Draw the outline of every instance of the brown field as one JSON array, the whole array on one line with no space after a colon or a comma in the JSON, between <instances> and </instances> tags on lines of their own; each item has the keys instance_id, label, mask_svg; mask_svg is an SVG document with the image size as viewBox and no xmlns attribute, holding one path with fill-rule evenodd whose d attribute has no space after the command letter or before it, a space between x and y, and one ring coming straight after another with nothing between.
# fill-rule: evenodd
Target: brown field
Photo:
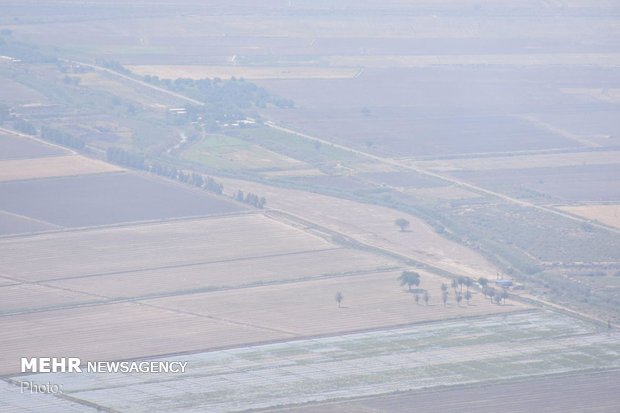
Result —
<instances>
[{"instance_id":1,"label":"brown field","mask_svg":"<svg viewBox=\"0 0 620 413\"><path fill-rule=\"evenodd\" d=\"M618 370L606 372L585 373L563 376L552 376L512 382L466 386L448 389L417 391L338 402L312 404L305 406L276 409L260 410L264 412L295 413L410 413L414 405L416 411L423 411L427 413L441 413L459 411L485 413L494 413L500 410L505 413L545 412L550 413L616 413L620 404L620 394L617 390L620 374Z\"/></svg>"},{"instance_id":2,"label":"brown field","mask_svg":"<svg viewBox=\"0 0 620 413\"><path fill-rule=\"evenodd\" d=\"M359 71L354 67L314 67L292 66L257 67L225 66L185 65L134 65L127 68L140 75L153 75L163 78L173 79L182 78L200 79L207 78L214 78L227 79L232 77L241 78L252 80L259 79L318 79L351 78Z\"/></svg>"},{"instance_id":3,"label":"brown field","mask_svg":"<svg viewBox=\"0 0 620 413\"><path fill-rule=\"evenodd\" d=\"M494 276L497 270L490 262L477 253L455 242L450 241L437 234L433 228L417 217L384 207L368 204L302 191L280 188L254 183L231 180L226 179L227 188L240 188L264 195L268 199L269 207L285 211L304 218L335 231L344 233L364 243L389 250L458 274L468 275L477 278L481 276ZM410 221L410 231L400 232L394 224L394 220L403 217Z\"/></svg>"},{"instance_id":4,"label":"brown field","mask_svg":"<svg viewBox=\"0 0 620 413\"><path fill-rule=\"evenodd\" d=\"M577 215L608 225L618 228L620 228L620 204L606 204L604 205L593 205L571 206L562 206L558 208L571 213Z\"/></svg>"},{"instance_id":5,"label":"brown field","mask_svg":"<svg viewBox=\"0 0 620 413\"><path fill-rule=\"evenodd\" d=\"M451 318L508 312L526 309L526 305L508 300L506 305L492 304L479 293L475 294L469 306L464 302L458 307L452 293L445 308L442 303L440 285L447 280L423 271L421 288L428 289L431 296L430 305L425 306L420 296L420 305L415 305L414 296L398 285L399 272L387 272L381 274L359 275L292 283L274 286L263 286L244 289L170 297L143 301L159 308L209 316L222 320L241 323L298 336L331 334ZM339 290L344 296L342 308L338 308L334 296Z\"/></svg>"},{"instance_id":6,"label":"brown field","mask_svg":"<svg viewBox=\"0 0 620 413\"><path fill-rule=\"evenodd\" d=\"M28 217L45 223L68 227L82 227L164 219L212 215L247 210L246 206L193 187L146 174L131 172L107 173L58 177L30 180L0 182L0 210Z\"/></svg>"},{"instance_id":7,"label":"brown field","mask_svg":"<svg viewBox=\"0 0 620 413\"><path fill-rule=\"evenodd\" d=\"M558 203L569 202L620 202L620 182L617 178L620 174L620 163L592 165L579 165L555 167L545 167L518 169L505 169L495 170L492 174L485 170L473 171L462 171L452 172L451 175L458 179L471 182L481 187L509 194L518 197L531 198Z\"/></svg>"},{"instance_id":8,"label":"brown field","mask_svg":"<svg viewBox=\"0 0 620 413\"><path fill-rule=\"evenodd\" d=\"M82 175L124 171L124 169L111 164L77 155L72 156L62 156L14 160L8 160L0 161L0 182L41 178Z\"/></svg>"},{"instance_id":9,"label":"brown field","mask_svg":"<svg viewBox=\"0 0 620 413\"><path fill-rule=\"evenodd\" d=\"M435 106L450 106L457 110L464 105L475 105L479 102L446 102L451 99L448 91L442 90L440 84L438 92L414 79L414 74L391 73L387 70L378 81L378 74L365 79L365 83L356 84L357 79L349 80L350 84L337 84L338 80L297 81L293 80L260 81L261 85L280 95L288 93L298 106L293 110L274 109L264 110L265 117L271 118L292 129L346 146L384 156L395 157L415 157L419 159L436 156L450 157L455 155L470 154L504 153L516 151L534 151L558 148L580 148L581 145L557 133L538 127L525 120L503 115L470 114L461 116L452 116L423 112L424 102L412 101L414 99L429 98ZM365 107L370 107L371 115L365 118L360 111ZM396 84L399 78L404 86L387 86L388 78ZM419 95L411 97L407 92L412 89L421 89ZM501 90L485 90L484 94L502 94ZM507 104L497 97L497 105ZM327 94L323 90L334 90L333 95ZM475 94L475 89L462 94ZM392 87L399 87L397 92ZM390 89L390 95L385 94Z\"/></svg>"}]
</instances>

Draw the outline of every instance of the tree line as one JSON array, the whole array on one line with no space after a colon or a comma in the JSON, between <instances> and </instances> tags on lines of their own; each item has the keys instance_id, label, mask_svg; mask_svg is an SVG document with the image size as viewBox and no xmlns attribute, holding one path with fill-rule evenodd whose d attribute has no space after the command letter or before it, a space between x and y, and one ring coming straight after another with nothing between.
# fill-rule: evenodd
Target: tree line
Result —
<instances>
[{"instance_id":1,"label":"tree line","mask_svg":"<svg viewBox=\"0 0 620 413\"><path fill-rule=\"evenodd\" d=\"M242 190L238 190L235 195L235 199L240 202L246 203L255 207L261 209L265 206L266 202L265 197L260 197L253 193L249 192L245 194Z\"/></svg>"},{"instance_id":2,"label":"tree line","mask_svg":"<svg viewBox=\"0 0 620 413\"><path fill-rule=\"evenodd\" d=\"M192 172L188 172L172 167L154 162L147 162L144 155L126 150L118 147L109 147L106 152L106 159L111 162L120 165L147 171L154 174L179 181L180 182L195 186L217 194L223 194L223 185L215 180L211 177L204 177L200 174Z\"/></svg>"}]
</instances>

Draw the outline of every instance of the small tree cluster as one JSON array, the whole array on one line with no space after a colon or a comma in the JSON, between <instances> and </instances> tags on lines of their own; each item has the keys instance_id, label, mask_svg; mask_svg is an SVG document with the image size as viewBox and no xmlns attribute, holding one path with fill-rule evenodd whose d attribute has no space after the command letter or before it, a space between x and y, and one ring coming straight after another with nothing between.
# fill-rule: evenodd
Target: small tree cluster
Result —
<instances>
[{"instance_id":1,"label":"small tree cluster","mask_svg":"<svg viewBox=\"0 0 620 413\"><path fill-rule=\"evenodd\" d=\"M265 206L266 202L265 197L259 197L256 194L249 192L246 195L242 190L238 190L235 196L236 200L253 206L257 208L261 209Z\"/></svg>"}]
</instances>

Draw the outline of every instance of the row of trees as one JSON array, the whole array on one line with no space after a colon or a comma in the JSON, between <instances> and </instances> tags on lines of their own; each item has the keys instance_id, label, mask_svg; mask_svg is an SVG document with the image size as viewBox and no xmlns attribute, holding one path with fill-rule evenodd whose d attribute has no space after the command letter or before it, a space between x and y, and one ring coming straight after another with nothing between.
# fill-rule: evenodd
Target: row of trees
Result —
<instances>
[{"instance_id":1,"label":"row of trees","mask_svg":"<svg viewBox=\"0 0 620 413\"><path fill-rule=\"evenodd\" d=\"M59 144L63 146L69 147L80 150L86 146L86 142L81 138L69 134L63 131L47 126L42 126L40 130L40 137L45 140ZM15 118L13 122L13 128L21 132L31 135L37 135L38 131L34 124L22 118Z\"/></svg>"},{"instance_id":2,"label":"row of trees","mask_svg":"<svg viewBox=\"0 0 620 413\"><path fill-rule=\"evenodd\" d=\"M474 280L469 277L459 277L452 280L450 285L453 290L455 299L459 306L464 299L469 306L472 295L470 288L475 284ZM416 303L419 303L421 297L419 290L412 291L412 286L418 287L421 282L421 277L419 273L412 271L404 270L398 278L401 286L407 286L409 291L414 293ZM494 302L499 304L504 303L509 293L504 289L497 291L493 288L488 286L489 281L485 277L480 277L477 281L478 285L483 289L483 294ZM445 282L440 285L442 301L446 307L449 297L449 286ZM424 290L422 296L427 306L430 298L428 291Z\"/></svg>"},{"instance_id":3,"label":"row of trees","mask_svg":"<svg viewBox=\"0 0 620 413\"><path fill-rule=\"evenodd\" d=\"M194 173L190 173L169 166L156 163L147 163L145 159L144 155L129 151L122 148L114 147L109 147L106 152L106 156L107 160L120 165L148 171L152 173L198 187L217 194L222 194L224 188L222 184L211 177L204 177L200 174Z\"/></svg>"},{"instance_id":4,"label":"row of trees","mask_svg":"<svg viewBox=\"0 0 620 413\"><path fill-rule=\"evenodd\" d=\"M74 148L79 150L83 149L87 145L83 139L70 135L63 131L46 126L42 126L41 129L41 138L64 146Z\"/></svg>"},{"instance_id":5,"label":"row of trees","mask_svg":"<svg viewBox=\"0 0 620 413\"><path fill-rule=\"evenodd\" d=\"M37 134L37 130L35 126L30 122L26 120L21 118L16 118L13 123L13 127L17 130L24 133L32 135L36 135Z\"/></svg>"},{"instance_id":6,"label":"row of trees","mask_svg":"<svg viewBox=\"0 0 620 413\"><path fill-rule=\"evenodd\" d=\"M246 203L255 207L261 209L265 206L266 202L266 197L260 197L253 193L249 192L245 194L242 190L238 190L235 195L235 199L240 202Z\"/></svg>"}]
</instances>

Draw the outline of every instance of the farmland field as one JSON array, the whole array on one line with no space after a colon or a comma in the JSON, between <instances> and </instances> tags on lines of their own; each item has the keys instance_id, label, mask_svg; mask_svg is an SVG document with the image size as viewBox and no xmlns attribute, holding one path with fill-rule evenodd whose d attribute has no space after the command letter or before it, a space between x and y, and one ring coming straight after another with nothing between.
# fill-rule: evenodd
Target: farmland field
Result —
<instances>
[{"instance_id":1,"label":"farmland field","mask_svg":"<svg viewBox=\"0 0 620 413\"><path fill-rule=\"evenodd\" d=\"M96 305L5 316L0 320L3 330L12 332L11 336L2 340L3 351L0 357L0 375L20 372L19 359L25 354L72 354L85 360L111 360L168 354L183 351L195 351L254 342L287 338L287 334L274 331L220 321L210 317L200 316L147 306L139 303L125 303ZM30 340L35 332L38 340Z\"/></svg>"},{"instance_id":2,"label":"farmland field","mask_svg":"<svg viewBox=\"0 0 620 413\"><path fill-rule=\"evenodd\" d=\"M200 65L141 65L137 66L129 66L127 68L140 75L154 75L159 77L172 79L181 78L201 79L206 78L216 78L227 79L233 77L247 79L287 79L304 78L308 79L335 78L352 78L358 70L354 67L324 68L292 66L286 67L281 66L269 67L208 66Z\"/></svg>"},{"instance_id":3,"label":"farmland field","mask_svg":"<svg viewBox=\"0 0 620 413\"><path fill-rule=\"evenodd\" d=\"M593 205L571 206L563 206L559 208L565 211L608 225L618 228L620 228L620 205L616 204L604 204L602 205Z\"/></svg>"},{"instance_id":4,"label":"farmland field","mask_svg":"<svg viewBox=\"0 0 620 413\"><path fill-rule=\"evenodd\" d=\"M56 146L49 145L30 139L18 137L11 135L0 133L0 161L18 159L36 158L48 156L56 156L69 154L67 153L69 152Z\"/></svg>"},{"instance_id":5,"label":"farmland field","mask_svg":"<svg viewBox=\"0 0 620 413\"><path fill-rule=\"evenodd\" d=\"M215 214L243 210L244 207L195 189L188 188L159 179L128 172L120 173L76 176L0 183L0 210L17 213L53 224L69 227L100 225L134 221Z\"/></svg>"},{"instance_id":6,"label":"farmland field","mask_svg":"<svg viewBox=\"0 0 620 413\"><path fill-rule=\"evenodd\" d=\"M218 169L231 170L237 170L241 169L250 170L274 170L307 167L307 164L294 159L246 142L242 140L232 137L220 135L209 135L199 141L191 144L182 152L181 157L185 159Z\"/></svg>"},{"instance_id":7,"label":"farmland field","mask_svg":"<svg viewBox=\"0 0 620 413\"><path fill-rule=\"evenodd\" d=\"M269 200L270 206L304 218L337 232L345 233L366 244L389 250L428 264L456 273L469 275L476 278L481 276L492 277L497 271L495 266L476 252L441 236L429 225L418 217L381 206L366 204L304 191L280 188L260 184L227 179L223 182L228 186L263 193ZM403 216L411 223L409 231L401 232L394 226L394 220Z\"/></svg>"},{"instance_id":8,"label":"farmland field","mask_svg":"<svg viewBox=\"0 0 620 413\"><path fill-rule=\"evenodd\" d=\"M202 263L180 264L175 266L156 268L134 269L122 272L114 272L91 276L79 276L47 281L45 285L103 296L114 299L156 296L253 286L253 285L272 284L317 278L339 276L376 271L400 265L392 260L350 249L333 247L328 249L283 253L254 257L243 257Z\"/></svg>"},{"instance_id":9,"label":"farmland field","mask_svg":"<svg viewBox=\"0 0 620 413\"><path fill-rule=\"evenodd\" d=\"M21 411L198 412L379 413L468 411L618 413L620 369L620 143L620 8L617 1L545 0L472 2L468 0L263 0L151 0L0 0L0 403L0 413ZM83 361L188 361L184 373L38 373L22 371L20 357L80 357ZM21 381L63 384L63 395L20 393Z\"/></svg>"},{"instance_id":10,"label":"farmland field","mask_svg":"<svg viewBox=\"0 0 620 413\"><path fill-rule=\"evenodd\" d=\"M425 161L415 161L410 163L424 169L447 172L464 170L487 171L507 169L523 169L547 167L561 167L591 165L611 165L620 163L620 151L609 150L609 151L578 152L549 154L536 154L503 156L476 158L475 157Z\"/></svg>"},{"instance_id":11,"label":"farmland field","mask_svg":"<svg viewBox=\"0 0 620 413\"><path fill-rule=\"evenodd\" d=\"M11 214L4 211L0 211L0 236L5 235L25 233L35 232L58 228L60 226L31 219L27 217Z\"/></svg>"},{"instance_id":12,"label":"farmland field","mask_svg":"<svg viewBox=\"0 0 620 413\"><path fill-rule=\"evenodd\" d=\"M179 356L170 359L188 361L186 374L150 376L122 374L46 374L23 376L16 379L63 383L65 392L75 398L122 411L168 411L173 410L222 412L273 408L279 406L353 397L371 396L395 392L436 388L449 385L478 383L489 389L495 387L485 382L589 370L593 368L618 369L619 340L616 333L607 333L594 324L573 319L557 313L536 310L499 315L479 319L453 320L417 325L396 329L294 341Z\"/></svg>"},{"instance_id":13,"label":"farmland field","mask_svg":"<svg viewBox=\"0 0 620 413\"><path fill-rule=\"evenodd\" d=\"M61 156L16 160L8 160L0 161L0 182L41 178L83 175L122 171L122 168L106 163L81 156Z\"/></svg>"},{"instance_id":14,"label":"farmland field","mask_svg":"<svg viewBox=\"0 0 620 413\"><path fill-rule=\"evenodd\" d=\"M283 413L339 413L346 412L407 413L411 411L411 406L428 413L439 413L449 411L456 405L465 406L471 411L482 413L496 413L499 405L503 413L517 413L539 411L543 408L546 413L564 413L568 411L575 413L590 413L613 412L620 403L620 393L616 390L620 374L617 369L609 372L587 373L564 376L554 376L530 379L515 382L494 384L482 384L449 389L409 392L393 395L366 398L357 400L310 405L305 407L273 409L268 411ZM596 398L596 403L591 402Z\"/></svg>"},{"instance_id":15,"label":"farmland field","mask_svg":"<svg viewBox=\"0 0 620 413\"><path fill-rule=\"evenodd\" d=\"M250 258L297 253L309 251L332 249L334 245L317 236L310 235L300 230L259 215L250 215L218 217L196 220L184 220L73 231L64 231L0 240L3 273L23 281L41 281L117 273L138 270L154 270L160 268ZM31 251L41 251L41 256L33 255Z\"/></svg>"},{"instance_id":16,"label":"farmland field","mask_svg":"<svg viewBox=\"0 0 620 413\"><path fill-rule=\"evenodd\" d=\"M327 279L305 281L269 286L261 286L238 290L192 294L174 297L166 297L142 301L153 306L193 314L210 315L219 319L275 330L298 336L306 336L332 334L452 318L467 317L498 313L518 311L529 307L509 299L506 305L493 304L479 292L474 293L470 306L463 301L458 306L452 293L446 306L442 305L440 285L446 279L422 271L421 288L429 291L430 298L429 305L425 305L420 294L420 304L415 304L414 295L398 285L398 271L384 273L353 275ZM341 308L337 308L334 297L339 290L345 297Z\"/></svg>"},{"instance_id":17,"label":"farmland field","mask_svg":"<svg viewBox=\"0 0 620 413\"><path fill-rule=\"evenodd\" d=\"M452 175L461 179L475 183L481 186L502 192L526 196L531 196L535 199L547 199L553 202L611 202L620 200L620 180L615 178L620 175L620 163L604 165L578 165L559 167L551 167L519 169L506 169L494 170L492 174L487 171L461 171L452 173ZM571 185L565 185L568 181Z\"/></svg>"}]
</instances>

